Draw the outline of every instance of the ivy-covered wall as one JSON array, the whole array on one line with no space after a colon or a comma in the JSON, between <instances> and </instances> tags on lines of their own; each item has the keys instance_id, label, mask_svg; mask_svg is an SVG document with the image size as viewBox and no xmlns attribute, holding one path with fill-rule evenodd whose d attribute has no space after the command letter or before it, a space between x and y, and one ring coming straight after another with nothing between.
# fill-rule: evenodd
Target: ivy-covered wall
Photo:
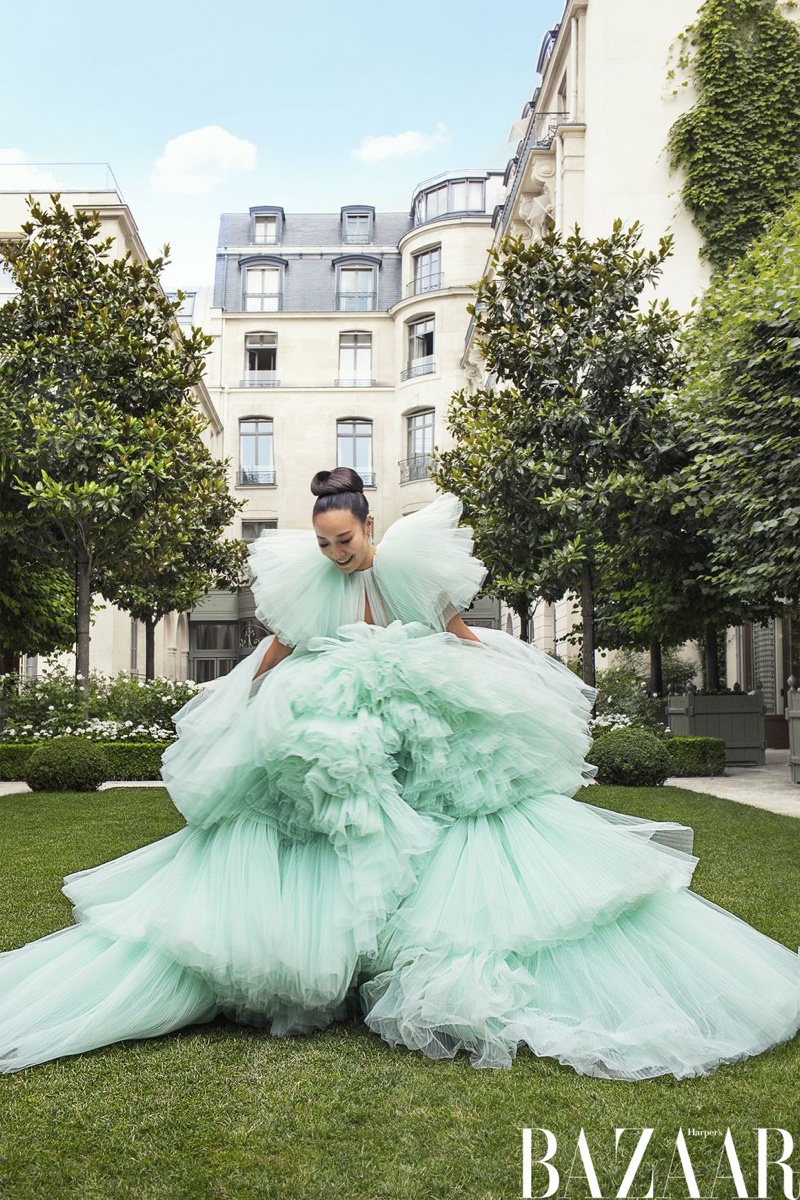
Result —
<instances>
[{"instance_id":1,"label":"ivy-covered wall","mask_svg":"<svg viewBox=\"0 0 800 1200\"><path fill-rule=\"evenodd\" d=\"M697 103L672 125L668 145L671 167L684 170L683 198L702 237L703 255L716 273L740 256L764 227L771 215L786 206L800 186L800 31L775 0L703 0L697 19L678 39L678 60L670 75L676 81L683 72L682 86L694 85Z\"/></svg>"}]
</instances>

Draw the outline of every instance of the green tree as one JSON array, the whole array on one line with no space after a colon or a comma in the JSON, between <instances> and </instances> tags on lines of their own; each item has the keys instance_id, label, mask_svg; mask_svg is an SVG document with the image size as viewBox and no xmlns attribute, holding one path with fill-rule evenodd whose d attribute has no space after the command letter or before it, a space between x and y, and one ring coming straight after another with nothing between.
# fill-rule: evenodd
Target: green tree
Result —
<instances>
[{"instance_id":1,"label":"green tree","mask_svg":"<svg viewBox=\"0 0 800 1200\"><path fill-rule=\"evenodd\" d=\"M136 524L122 553L104 567L99 584L103 595L144 623L146 635L145 674L151 680L155 674L154 636L157 623L170 612L190 609L213 587L241 589L249 581L246 567L247 547L241 539L221 536L244 504L231 496L224 465L215 461L199 437L201 423L194 414L185 414L187 428L173 431L175 457L171 489L165 489L156 505L150 508Z\"/></svg>"},{"instance_id":2,"label":"green tree","mask_svg":"<svg viewBox=\"0 0 800 1200\"><path fill-rule=\"evenodd\" d=\"M791 207L776 219L739 262L706 291L687 343L690 364L684 399L684 419L691 430L694 455L677 486L673 502L677 513L689 505L706 516L712 541L706 578L714 587L722 588L761 618L800 610L800 481L796 467L800 450L800 231L800 200L798 196Z\"/></svg>"},{"instance_id":3,"label":"green tree","mask_svg":"<svg viewBox=\"0 0 800 1200\"><path fill-rule=\"evenodd\" d=\"M668 140L672 167L684 170L683 198L704 241L703 255L718 272L735 260L764 228L771 215L790 202L800 182L800 30L784 16L775 0L704 0L696 20L681 37L679 62L696 90L696 103L674 123Z\"/></svg>"},{"instance_id":4,"label":"green tree","mask_svg":"<svg viewBox=\"0 0 800 1200\"><path fill-rule=\"evenodd\" d=\"M654 478L668 468L673 450L672 420L666 400L681 383L681 363L675 345L682 318L665 302L642 305L644 291L654 285L671 250L671 238L662 238L657 251L642 250L638 222L626 230L617 219L609 236L587 242L577 228L566 237L555 230L532 244L508 237L492 253L493 274L478 285L474 312L478 345L498 387L454 395L447 420L456 445L435 455L434 482L458 494L476 531L477 551L490 569L489 585L525 618L533 596L555 601L568 592L581 598L583 679L592 684L595 670L595 595L599 585L600 553L617 546L620 513L628 508L639 478Z\"/></svg>"},{"instance_id":5,"label":"green tree","mask_svg":"<svg viewBox=\"0 0 800 1200\"><path fill-rule=\"evenodd\" d=\"M173 496L175 475L185 454L175 430L188 430L193 409L192 389L202 378L208 339L198 328L182 337L174 318L179 302L167 299L158 280L166 258L137 262L129 252L115 257L111 238L99 239L100 222L96 213L70 212L55 194L47 207L29 199L30 219L22 226L22 238L1 244L0 250L19 293L0 310L0 427L8 431L9 486L27 504L30 528L59 555L76 582L76 669L88 686L91 596L104 572L123 556L136 527L167 496Z\"/></svg>"}]
</instances>

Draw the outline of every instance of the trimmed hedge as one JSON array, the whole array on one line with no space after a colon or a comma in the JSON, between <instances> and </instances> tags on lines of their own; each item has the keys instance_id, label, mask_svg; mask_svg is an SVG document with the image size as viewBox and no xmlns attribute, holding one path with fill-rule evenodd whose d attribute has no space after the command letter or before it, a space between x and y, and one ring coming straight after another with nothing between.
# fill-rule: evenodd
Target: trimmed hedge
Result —
<instances>
[{"instance_id":1,"label":"trimmed hedge","mask_svg":"<svg viewBox=\"0 0 800 1200\"><path fill-rule=\"evenodd\" d=\"M644 787L660 786L671 773L671 760L665 747L663 739L646 729L638 727L628 727L611 730L596 738L586 756L588 762L598 767L596 778L598 784L611 786Z\"/></svg>"},{"instance_id":2,"label":"trimmed hedge","mask_svg":"<svg viewBox=\"0 0 800 1200\"><path fill-rule=\"evenodd\" d=\"M151 743L90 742L102 750L108 760L110 768L109 778L123 781L134 780L160 780L161 757L169 742ZM0 781L19 781L24 779L28 762L35 750L48 743L44 741L33 743L0 744Z\"/></svg>"},{"instance_id":3,"label":"trimmed hedge","mask_svg":"<svg viewBox=\"0 0 800 1200\"><path fill-rule=\"evenodd\" d=\"M669 736L664 743L670 757L671 763L670 775L676 777L720 776L724 774L725 764L725 743L723 739L695 736Z\"/></svg>"},{"instance_id":4,"label":"trimmed hedge","mask_svg":"<svg viewBox=\"0 0 800 1200\"><path fill-rule=\"evenodd\" d=\"M35 748L26 765L25 780L33 792L94 792L109 779L110 765L102 749L96 743L74 736L65 736L48 740Z\"/></svg>"}]
</instances>

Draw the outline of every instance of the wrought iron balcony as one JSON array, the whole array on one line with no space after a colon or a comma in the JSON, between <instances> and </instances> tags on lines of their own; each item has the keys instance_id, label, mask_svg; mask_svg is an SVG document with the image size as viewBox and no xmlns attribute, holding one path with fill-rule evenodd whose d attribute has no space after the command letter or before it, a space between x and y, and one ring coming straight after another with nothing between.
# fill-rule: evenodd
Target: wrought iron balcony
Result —
<instances>
[{"instance_id":1,"label":"wrought iron balcony","mask_svg":"<svg viewBox=\"0 0 800 1200\"><path fill-rule=\"evenodd\" d=\"M255 370L248 373L245 378L241 380L240 386L244 388L270 388L280 386L280 380L277 376L277 371L261 370Z\"/></svg>"},{"instance_id":2,"label":"wrought iron balcony","mask_svg":"<svg viewBox=\"0 0 800 1200\"><path fill-rule=\"evenodd\" d=\"M348 245L366 245L372 243L372 234L368 233L346 233L342 239L343 244Z\"/></svg>"},{"instance_id":3,"label":"wrought iron balcony","mask_svg":"<svg viewBox=\"0 0 800 1200\"><path fill-rule=\"evenodd\" d=\"M276 232L272 234L254 234L251 240L251 243L257 245L275 245L279 244L279 238Z\"/></svg>"},{"instance_id":4,"label":"wrought iron balcony","mask_svg":"<svg viewBox=\"0 0 800 1200\"><path fill-rule=\"evenodd\" d=\"M534 114L534 133L533 144L538 147L550 147L558 126L570 122L570 113L563 111L552 111L550 112L538 112Z\"/></svg>"},{"instance_id":5,"label":"wrought iron balcony","mask_svg":"<svg viewBox=\"0 0 800 1200\"><path fill-rule=\"evenodd\" d=\"M436 369L435 360L431 357L414 362L401 372L401 381L403 381L420 376L434 373Z\"/></svg>"},{"instance_id":6,"label":"wrought iron balcony","mask_svg":"<svg viewBox=\"0 0 800 1200\"><path fill-rule=\"evenodd\" d=\"M371 378L343 378L341 377L334 380L334 386L342 388L358 388L373 387L377 386L377 381Z\"/></svg>"},{"instance_id":7,"label":"wrought iron balcony","mask_svg":"<svg viewBox=\"0 0 800 1200\"><path fill-rule=\"evenodd\" d=\"M400 482L405 483L410 481L427 479L429 475L429 469L432 462L432 454L422 453L405 460L400 460L398 464L400 468Z\"/></svg>"},{"instance_id":8,"label":"wrought iron balcony","mask_svg":"<svg viewBox=\"0 0 800 1200\"><path fill-rule=\"evenodd\" d=\"M270 469L254 468L246 468L237 471L236 478L236 484L240 487L253 487L274 486L276 483L276 472L274 468Z\"/></svg>"},{"instance_id":9,"label":"wrought iron balcony","mask_svg":"<svg viewBox=\"0 0 800 1200\"><path fill-rule=\"evenodd\" d=\"M409 296L440 290L445 287L444 280L444 275L440 272L434 272L416 277L406 285L406 295Z\"/></svg>"},{"instance_id":10,"label":"wrought iron balcony","mask_svg":"<svg viewBox=\"0 0 800 1200\"><path fill-rule=\"evenodd\" d=\"M352 292L338 291L336 295L336 305L338 311L371 311L375 309L376 297L376 291L364 292Z\"/></svg>"},{"instance_id":11,"label":"wrought iron balcony","mask_svg":"<svg viewBox=\"0 0 800 1200\"><path fill-rule=\"evenodd\" d=\"M365 486L370 487L376 486L376 473L373 471L366 471L355 468L362 480Z\"/></svg>"},{"instance_id":12,"label":"wrought iron balcony","mask_svg":"<svg viewBox=\"0 0 800 1200\"><path fill-rule=\"evenodd\" d=\"M244 310L250 312L272 312L281 311L283 306L281 293L264 293L248 292L244 298Z\"/></svg>"}]
</instances>

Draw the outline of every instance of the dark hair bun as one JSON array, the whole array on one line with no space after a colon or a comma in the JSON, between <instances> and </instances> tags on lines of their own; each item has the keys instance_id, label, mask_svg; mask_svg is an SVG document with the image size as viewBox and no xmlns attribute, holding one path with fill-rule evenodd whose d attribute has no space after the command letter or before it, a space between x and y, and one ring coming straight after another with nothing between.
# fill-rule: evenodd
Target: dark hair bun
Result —
<instances>
[{"instance_id":1,"label":"dark hair bun","mask_svg":"<svg viewBox=\"0 0 800 1200\"><path fill-rule=\"evenodd\" d=\"M338 467L330 471L325 470L317 472L311 481L310 490L317 497L334 495L344 493L362 493L364 486L361 476L351 468L343 467Z\"/></svg>"}]
</instances>

